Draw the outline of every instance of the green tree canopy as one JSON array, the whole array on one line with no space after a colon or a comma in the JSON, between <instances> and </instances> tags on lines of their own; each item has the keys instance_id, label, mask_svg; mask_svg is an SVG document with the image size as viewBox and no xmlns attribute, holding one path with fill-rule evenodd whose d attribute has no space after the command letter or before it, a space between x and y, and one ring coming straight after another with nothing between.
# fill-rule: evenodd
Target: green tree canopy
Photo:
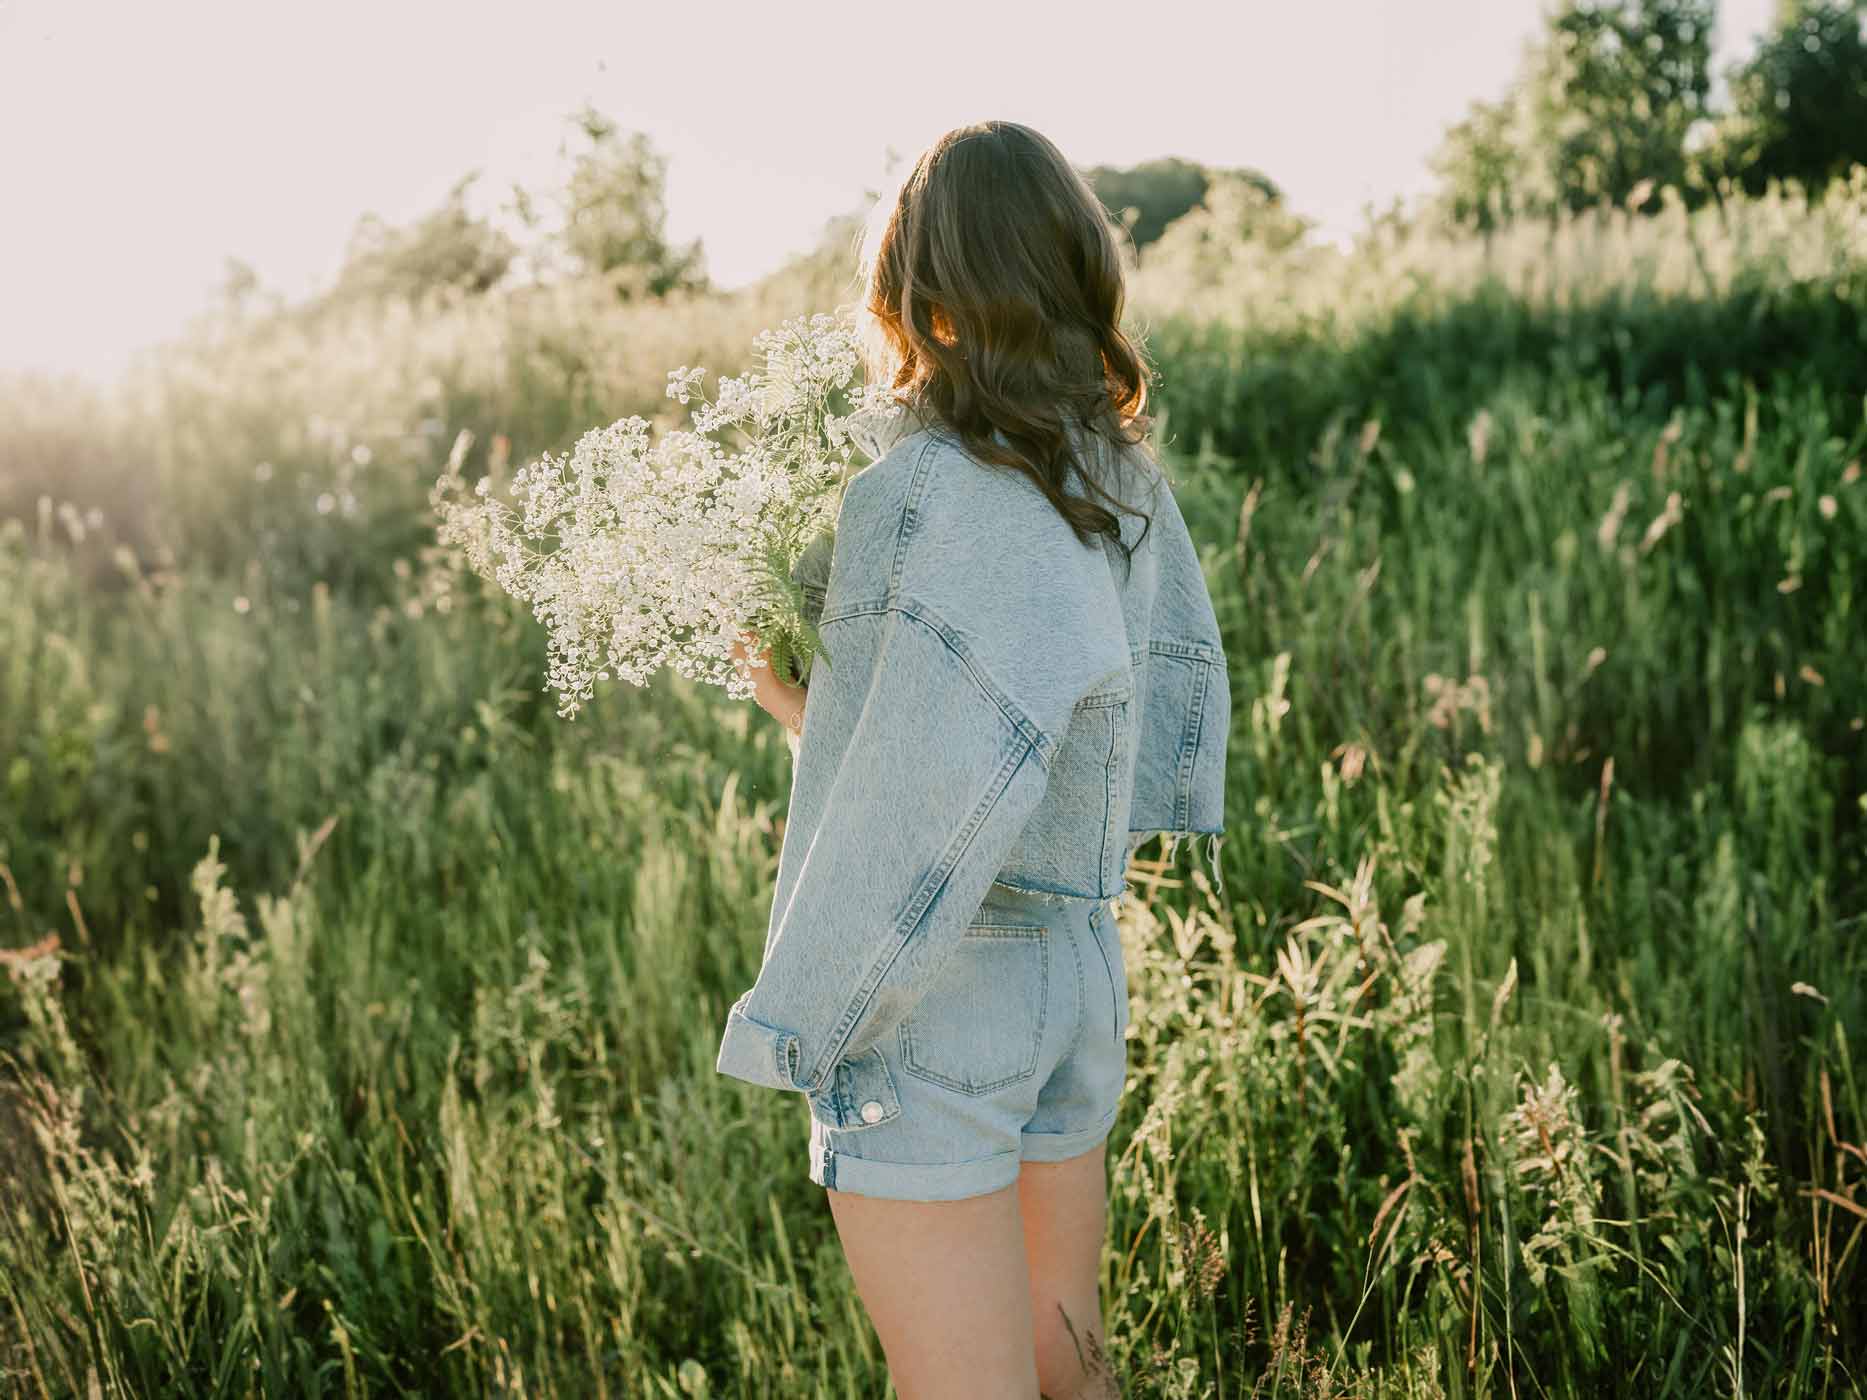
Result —
<instances>
[{"instance_id":1,"label":"green tree canopy","mask_svg":"<svg viewBox=\"0 0 1867 1400\"><path fill-rule=\"evenodd\" d=\"M1528 188L1520 188L1520 152L1528 137L1521 92L1513 92L1500 99L1474 101L1465 117L1448 129L1430 163L1441 182L1439 201L1443 213L1455 221L1488 230L1511 220L1531 202Z\"/></svg>"},{"instance_id":2,"label":"green tree canopy","mask_svg":"<svg viewBox=\"0 0 1867 1400\"><path fill-rule=\"evenodd\" d=\"M1783 0L1775 26L1752 57L1731 75L1732 111L1721 127L1712 166L1755 194L1773 179L1793 179L1817 190L1856 163L1867 163L1867 0Z\"/></svg>"},{"instance_id":3,"label":"green tree canopy","mask_svg":"<svg viewBox=\"0 0 1867 1400\"><path fill-rule=\"evenodd\" d=\"M645 133L624 131L589 104L571 118L584 147L575 157L566 187L554 197L563 217L551 240L575 273L606 278L624 301L707 285L700 241L677 246L667 237L666 160ZM533 201L521 191L518 202L523 216L532 217Z\"/></svg>"},{"instance_id":4,"label":"green tree canopy","mask_svg":"<svg viewBox=\"0 0 1867 1400\"><path fill-rule=\"evenodd\" d=\"M1710 88L1709 57L1716 0L1595 0L1567 5L1556 14L1532 84L1533 147L1554 202L1573 211L1605 200L1620 203L1643 181L1684 188L1687 167L1686 137L1693 124L1706 116Z\"/></svg>"},{"instance_id":5,"label":"green tree canopy","mask_svg":"<svg viewBox=\"0 0 1867 1400\"><path fill-rule=\"evenodd\" d=\"M414 299L431 289L451 286L480 294L496 284L505 274L517 250L511 238L471 212L466 206L466 194L479 175L474 171L455 183L441 206L408 227L394 227L373 213L363 215L353 229L339 276L330 296L335 300L404 296Z\"/></svg>"},{"instance_id":6,"label":"green tree canopy","mask_svg":"<svg viewBox=\"0 0 1867 1400\"><path fill-rule=\"evenodd\" d=\"M1448 133L1433 163L1443 180L1442 207L1453 217L1487 226L1504 216L1580 209L1603 201L1624 202L1642 183L1689 187L1688 132L1707 117L1710 87L1709 58L1715 0L1566 0L1549 14L1543 33L1528 45L1519 73L1502 99L1478 102Z\"/></svg>"},{"instance_id":7,"label":"green tree canopy","mask_svg":"<svg viewBox=\"0 0 1867 1400\"><path fill-rule=\"evenodd\" d=\"M1268 177L1252 169L1217 172L1182 158L1169 156L1129 167L1093 166L1082 173L1113 219L1127 224L1137 250L1157 240L1169 224L1195 208L1204 199L1214 174L1221 173L1256 186L1271 204L1281 201L1281 191Z\"/></svg>"},{"instance_id":8,"label":"green tree canopy","mask_svg":"<svg viewBox=\"0 0 1867 1400\"><path fill-rule=\"evenodd\" d=\"M1200 204L1172 222L1143 255L1144 265L1151 270L1173 268L1196 285L1215 285L1247 249L1278 253L1301 240L1314 224L1287 209L1279 198L1266 192L1262 185L1236 172L1216 171Z\"/></svg>"}]
</instances>

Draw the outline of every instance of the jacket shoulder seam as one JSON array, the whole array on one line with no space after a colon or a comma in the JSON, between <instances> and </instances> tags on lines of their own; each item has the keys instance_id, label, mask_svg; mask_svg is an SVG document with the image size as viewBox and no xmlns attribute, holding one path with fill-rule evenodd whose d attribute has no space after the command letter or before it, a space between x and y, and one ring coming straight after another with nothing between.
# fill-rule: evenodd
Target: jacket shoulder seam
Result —
<instances>
[{"instance_id":1,"label":"jacket shoulder seam","mask_svg":"<svg viewBox=\"0 0 1867 1400\"><path fill-rule=\"evenodd\" d=\"M955 631L931 608L917 600L896 600L896 609L933 630L961 662L983 692L998 708L1012 728L1034 749L1047 771L1060 741L1047 734L1029 719L983 662L974 656Z\"/></svg>"},{"instance_id":2,"label":"jacket shoulder seam","mask_svg":"<svg viewBox=\"0 0 1867 1400\"><path fill-rule=\"evenodd\" d=\"M957 634L933 609L917 600L876 601L849 606L818 622L819 631L841 622L861 617L895 613L919 623L935 633L962 664L983 696L992 702L1010 727L1037 753L1040 762L1047 771L1060 741L1047 734L1029 718L979 660L974 657Z\"/></svg>"}]
</instances>

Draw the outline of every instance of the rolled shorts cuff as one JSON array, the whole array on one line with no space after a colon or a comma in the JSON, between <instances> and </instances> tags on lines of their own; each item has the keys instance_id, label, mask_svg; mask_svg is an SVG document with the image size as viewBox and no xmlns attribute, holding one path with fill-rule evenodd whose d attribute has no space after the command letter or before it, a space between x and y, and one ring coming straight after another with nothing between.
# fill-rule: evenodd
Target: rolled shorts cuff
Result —
<instances>
[{"instance_id":1,"label":"rolled shorts cuff","mask_svg":"<svg viewBox=\"0 0 1867 1400\"><path fill-rule=\"evenodd\" d=\"M1098 1123L1087 1128L1061 1133L1042 1133L1024 1132L1021 1137L1021 1155L1024 1160L1049 1162L1064 1160L1088 1151L1110 1134L1119 1112L1118 1105Z\"/></svg>"},{"instance_id":2,"label":"rolled shorts cuff","mask_svg":"<svg viewBox=\"0 0 1867 1400\"><path fill-rule=\"evenodd\" d=\"M1020 1152L1009 1150L974 1159L945 1163L899 1163L866 1159L837 1151L820 1141L813 1144L809 1179L820 1186L861 1195L906 1200L952 1200L990 1193L1013 1183L1019 1174Z\"/></svg>"}]
</instances>

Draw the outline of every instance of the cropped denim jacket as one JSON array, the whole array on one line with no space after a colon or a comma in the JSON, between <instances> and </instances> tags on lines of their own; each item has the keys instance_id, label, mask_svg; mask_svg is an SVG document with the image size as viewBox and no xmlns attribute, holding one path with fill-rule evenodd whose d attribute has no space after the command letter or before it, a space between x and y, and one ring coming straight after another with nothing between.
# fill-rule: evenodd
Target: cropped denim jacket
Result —
<instances>
[{"instance_id":1,"label":"cropped denim jacket","mask_svg":"<svg viewBox=\"0 0 1867 1400\"><path fill-rule=\"evenodd\" d=\"M1098 450L1098 480L1153 521L1118 511L1133 570L1103 536L1084 543L1027 476L974 458L942 428L910 431L846 485L820 594L801 560L800 576L826 652L812 666L761 970L729 1010L715 1069L760 1086L800 1091L836 1127L888 1121L900 1108L878 1047L914 1007L996 883L1060 898L1108 899L1120 893L1132 846L1150 833L1222 833L1231 699L1225 655L1198 557L1168 483L1141 455Z\"/></svg>"}]
</instances>

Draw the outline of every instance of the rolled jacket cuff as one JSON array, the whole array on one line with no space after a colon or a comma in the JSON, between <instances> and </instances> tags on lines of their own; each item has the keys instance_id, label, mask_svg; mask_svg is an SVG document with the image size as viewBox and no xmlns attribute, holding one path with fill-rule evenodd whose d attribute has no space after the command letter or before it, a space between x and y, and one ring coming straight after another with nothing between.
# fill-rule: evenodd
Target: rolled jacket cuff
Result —
<instances>
[{"instance_id":1,"label":"rolled jacket cuff","mask_svg":"<svg viewBox=\"0 0 1867 1400\"><path fill-rule=\"evenodd\" d=\"M730 1007L716 1062L716 1070L720 1073L768 1088L805 1092L809 1086L797 1081L797 1073L801 1059L801 1044L798 1034L769 1026L746 1015L743 1009L749 992Z\"/></svg>"}]
</instances>

